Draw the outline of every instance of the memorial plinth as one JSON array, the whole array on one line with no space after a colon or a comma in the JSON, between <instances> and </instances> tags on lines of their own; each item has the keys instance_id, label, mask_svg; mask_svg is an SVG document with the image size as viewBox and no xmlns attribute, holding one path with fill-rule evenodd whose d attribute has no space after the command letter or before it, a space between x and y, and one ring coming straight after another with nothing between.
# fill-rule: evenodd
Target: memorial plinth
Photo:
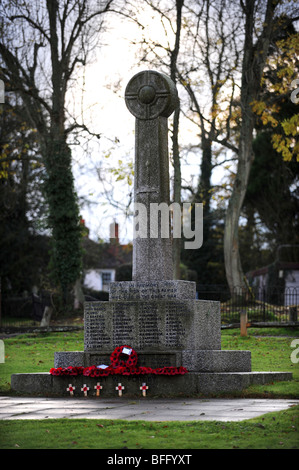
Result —
<instances>
[{"instance_id":1,"label":"memorial plinth","mask_svg":"<svg viewBox=\"0 0 299 470\"><path fill-rule=\"evenodd\" d=\"M134 76L128 84L125 95L127 107L136 119L135 172L134 194L135 208L133 251L133 281L110 283L109 302L86 302L84 309L84 351L55 352L54 368L101 366L109 365L111 353L119 346L128 345L138 354L138 365L150 368L181 367L188 369L187 375L172 377L157 375L146 375L149 396L183 396L238 391L253 383L266 383L273 380L290 380L293 374L272 372L251 373L251 355L249 351L233 351L221 350L220 302L196 300L196 286L194 282L173 280L172 245L170 219L152 221L151 208L153 204L169 204L169 173L167 119L178 104L177 91L172 81L164 75L154 71L145 71ZM43 374L13 374L11 382L12 388L18 392L66 395L70 377L60 377ZM139 395L144 376L121 376L125 395ZM119 380L118 376L101 377L102 386L101 396L115 396L115 386ZM97 377L84 377L84 382L92 391L98 381ZM82 376L71 377L79 395L82 385Z\"/></svg>"}]
</instances>

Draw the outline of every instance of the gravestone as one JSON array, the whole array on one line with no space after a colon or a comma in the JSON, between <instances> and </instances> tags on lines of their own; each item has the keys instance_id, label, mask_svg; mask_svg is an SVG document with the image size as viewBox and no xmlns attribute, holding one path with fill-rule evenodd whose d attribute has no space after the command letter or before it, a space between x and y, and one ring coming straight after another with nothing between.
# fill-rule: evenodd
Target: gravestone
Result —
<instances>
[{"instance_id":1,"label":"gravestone","mask_svg":"<svg viewBox=\"0 0 299 470\"><path fill-rule=\"evenodd\" d=\"M168 118L178 105L178 98L175 86L168 77L155 71L144 71L134 76L127 85L125 98L128 109L136 117L135 142L135 177L134 190L135 208L133 252L133 281L111 282L108 302L86 302L84 308L84 351L59 351L55 353L54 367L109 365L111 354L117 346L128 345L138 353L138 365L156 368L168 366L185 367L188 371L187 375L172 377L157 375L147 377L147 394L168 396L189 395L241 390L252 383L263 383L274 380L289 380L293 375L286 373L251 373L251 356L249 351L229 351L221 349L220 302L196 300L196 284L192 282L172 279L172 247L169 218L152 220L151 213L152 205L169 204ZM14 390L33 393L68 394L69 377L58 377L47 374L13 374L11 383ZM123 394L137 395L144 381L144 377L122 376ZM119 379L116 375L101 378L101 396L113 396ZM95 377L84 377L84 385L93 391L99 379ZM75 390L81 390L83 377L74 376L71 380Z\"/></svg>"}]
</instances>

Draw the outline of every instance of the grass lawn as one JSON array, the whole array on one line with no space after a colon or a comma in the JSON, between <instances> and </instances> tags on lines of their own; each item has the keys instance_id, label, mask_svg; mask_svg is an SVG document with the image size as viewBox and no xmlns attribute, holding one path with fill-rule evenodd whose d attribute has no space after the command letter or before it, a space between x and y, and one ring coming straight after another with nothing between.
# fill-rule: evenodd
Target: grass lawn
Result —
<instances>
[{"instance_id":1,"label":"grass lawn","mask_svg":"<svg viewBox=\"0 0 299 470\"><path fill-rule=\"evenodd\" d=\"M4 421L0 422L0 449L7 449L168 449L299 449L299 406L295 407L278 413L269 413L261 417L240 422L201 421L185 422L158 422L111 420L72 419L24 420Z\"/></svg>"},{"instance_id":2,"label":"grass lawn","mask_svg":"<svg viewBox=\"0 0 299 470\"><path fill-rule=\"evenodd\" d=\"M299 339L299 328L248 328L248 337L241 337L238 329L222 330L222 349L232 349L251 350L252 371L285 371L292 372L294 380L290 381L272 383L265 385L253 385L243 391L242 397L289 398L299 398L299 363L295 364L291 362L291 355L294 351L294 349L299 348L299 343L295 348L291 347L291 343L295 338ZM299 358L299 349L297 355L297 361Z\"/></svg>"},{"instance_id":3,"label":"grass lawn","mask_svg":"<svg viewBox=\"0 0 299 470\"><path fill-rule=\"evenodd\" d=\"M22 420L0 421L0 449L82 449L86 448L111 449L224 449L232 448L249 449L299 449L299 406L281 412L271 413L255 419L238 422L209 422L205 421L183 422L129 422L118 420L61 419L53 420ZM294 338L299 338L299 330L287 328L264 329L250 328L246 338L241 338L239 330L222 330L222 349L231 349L250 350L252 354L252 371L289 371L293 373L294 380L250 387L242 392L241 397L299 398L299 364L293 364L290 357L293 350L291 343ZM5 351L5 363L0 365L0 394L10 395L10 377L12 373L48 371L53 365L55 351L64 351L83 350L83 331L63 333L51 333L23 335L4 339Z\"/></svg>"}]
</instances>

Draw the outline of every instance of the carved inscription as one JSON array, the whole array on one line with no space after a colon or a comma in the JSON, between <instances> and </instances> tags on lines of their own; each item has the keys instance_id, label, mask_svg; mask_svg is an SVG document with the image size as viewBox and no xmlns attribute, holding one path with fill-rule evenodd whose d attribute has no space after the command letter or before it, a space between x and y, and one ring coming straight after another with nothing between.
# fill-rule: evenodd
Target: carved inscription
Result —
<instances>
[{"instance_id":1,"label":"carved inscription","mask_svg":"<svg viewBox=\"0 0 299 470\"><path fill-rule=\"evenodd\" d=\"M149 281L139 281L115 282L110 284L110 291L109 295L110 301L122 301L145 300L160 300L158 299L171 300L180 299L182 300L195 299L195 294L196 286L194 282L190 282L177 280L165 281L156 281L153 280Z\"/></svg>"},{"instance_id":2,"label":"carved inscription","mask_svg":"<svg viewBox=\"0 0 299 470\"><path fill-rule=\"evenodd\" d=\"M165 348L178 350L186 348L186 340L187 336L186 331L191 330L188 322L190 307L187 302L160 300L151 300L146 301L134 301L128 302L124 301L110 302L93 302L86 308L85 315L85 351L113 351L114 348L123 344L127 344L137 349L145 350Z\"/></svg>"},{"instance_id":3,"label":"carved inscription","mask_svg":"<svg viewBox=\"0 0 299 470\"><path fill-rule=\"evenodd\" d=\"M119 346L123 344L127 344L129 345L135 343L134 338L134 315L131 315L129 305L121 302L116 302L118 303L113 304L112 313L113 335L113 342L114 346Z\"/></svg>"},{"instance_id":4,"label":"carved inscription","mask_svg":"<svg viewBox=\"0 0 299 470\"><path fill-rule=\"evenodd\" d=\"M158 344L160 339L161 332L159 331L158 318L158 306L156 302L152 302L148 303L142 302L139 306L139 320L138 324L139 328L139 339L140 347L146 347Z\"/></svg>"},{"instance_id":5,"label":"carved inscription","mask_svg":"<svg viewBox=\"0 0 299 470\"><path fill-rule=\"evenodd\" d=\"M156 283L152 282L150 287L147 282L144 283L140 282L138 284L138 288L130 288L129 293L130 298L138 297L145 300L154 300L162 298L167 299L171 299L176 298L177 289L171 286L165 286L161 287L160 283Z\"/></svg>"},{"instance_id":6,"label":"carved inscription","mask_svg":"<svg viewBox=\"0 0 299 470\"><path fill-rule=\"evenodd\" d=\"M108 335L109 329L107 323L107 313L108 309L106 303L93 302L85 309L84 332L84 350L101 349L106 349L111 347L111 342L109 334Z\"/></svg>"},{"instance_id":7,"label":"carved inscription","mask_svg":"<svg viewBox=\"0 0 299 470\"><path fill-rule=\"evenodd\" d=\"M182 320L183 316L182 316L185 311L184 305L168 303L167 308L165 315L165 344L166 346L179 348L183 347L182 340L185 334L185 329L183 326Z\"/></svg>"},{"instance_id":8,"label":"carved inscription","mask_svg":"<svg viewBox=\"0 0 299 470\"><path fill-rule=\"evenodd\" d=\"M133 282L119 283L112 283L110 286L110 300L130 300L128 301L137 300L159 300L157 299L173 300L179 298L188 298L194 296L193 285L189 296L190 286L185 284L183 281L164 281L160 282L152 281L138 281L137 283Z\"/></svg>"}]
</instances>

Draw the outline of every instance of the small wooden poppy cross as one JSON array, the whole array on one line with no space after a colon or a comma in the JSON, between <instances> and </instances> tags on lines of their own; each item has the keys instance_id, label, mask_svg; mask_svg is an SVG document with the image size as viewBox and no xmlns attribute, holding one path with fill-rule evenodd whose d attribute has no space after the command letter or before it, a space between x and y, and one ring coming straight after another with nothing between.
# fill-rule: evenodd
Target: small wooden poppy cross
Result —
<instances>
[{"instance_id":1,"label":"small wooden poppy cross","mask_svg":"<svg viewBox=\"0 0 299 470\"><path fill-rule=\"evenodd\" d=\"M84 396L87 396L87 391L89 391L89 387L85 386L87 385L85 384L84 384L82 389L81 387L81 391L85 392L84 393Z\"/></svg>"},{"instance_id":2,"label":"small wooden poppy cross","mask_svg":"<svg viewBox=\"0 0 299 470\"><path fill-rule=\"evenodd\" d=\"M74 394L75 387L72 386L72 384L69 384L68 388L65 390L69 391L71 396L75 395Z\"/></svg>"},{"instance_id":3,"label":"small wooden poppy cross","mask_svg":"<svg viewBox=\"0 0 299 470\"><path fill-rule=\"evenodd\" d=\"M96 396L100 396L100 391L103 387L101 386L99 382L98 381L97 385L94 386L94 389L96 389Z\"/></svg>"},{"instance_id":4,"label":"small wooden poppy cross","mask_svg":"<svg viewBox=\"0 0 299 470\"><path fill-rule=\"evenodd\" d=\"M142 390L142 395L145 396L146 396L146 391L149 387L145 384L147 383L142 383L142 387L141 385L140 390Z\"/></svg>"},{"instance_id":5,"label":"small wooden poppy cross","mask_svg":"<svg viewBox=\"0 0 299 470\"><path fill-rule=\"evenodd\" d=\"M123 391L125 387L120 384L122 383L118 383L118 386L114 389L118 390L118 395L121 396L122 396L122 389Z\"/></svg>"}]
</instances>

